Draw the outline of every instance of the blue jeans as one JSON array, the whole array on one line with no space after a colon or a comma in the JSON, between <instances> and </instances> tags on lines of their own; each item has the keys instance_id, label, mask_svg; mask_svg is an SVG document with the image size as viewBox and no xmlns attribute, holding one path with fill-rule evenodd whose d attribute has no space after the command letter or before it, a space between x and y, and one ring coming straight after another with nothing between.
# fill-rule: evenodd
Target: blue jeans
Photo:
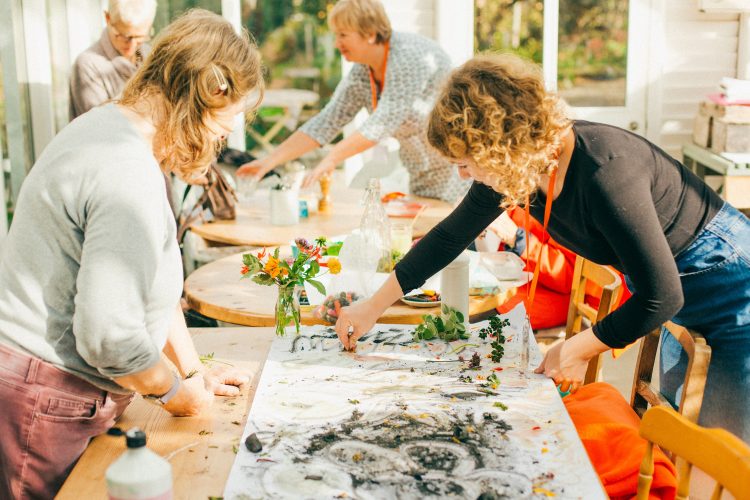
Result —
<instances>
[{"instance_id":1,"label":"blue jeans","mask_svg":"<svg viewBox=\"0 0 750 500\"><path fill-rule=\"evenodd\" d=\"M693 242L675 258L684 294L684 306L671 321L702 333L711 349L711 357L706 388L699 421L703 426L724 428L750 443L750 220L729 204L725 204L718 214L712 219ZM661 393L673 404L680 399L688 359L679 342L670 335L662 335L659 372Z\"/></svg>"}]
</instances>

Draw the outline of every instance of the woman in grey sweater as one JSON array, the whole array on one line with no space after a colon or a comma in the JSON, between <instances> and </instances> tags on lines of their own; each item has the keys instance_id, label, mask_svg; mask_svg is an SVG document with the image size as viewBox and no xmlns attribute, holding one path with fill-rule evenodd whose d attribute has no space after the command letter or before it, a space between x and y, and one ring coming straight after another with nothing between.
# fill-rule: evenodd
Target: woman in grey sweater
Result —
<instances>
[{"instance_id":1,"label":"woman in grey sweater","mask_svg":"<svg viewBox=\"0 0 750 500\"><path fill-rule=\"evenodd\" d=\"M308 121L269 155L241 167L237 174L261 176L278 166L332 141L363 107L371 114L357 131L336 144L305 180L305 186L311 185L346 159L371 148L386 137L394 137L400 144L400 157L410 176L410 192L417 195L452 202L467 192L470 183L459 178L456 169L429 145L426 135L427 118L443 81L451 67L448 55L434 42L419 35L407 33L392 33L390 22L379 0L339 0L329 14L329 24L336 37L336 45L346 60L355 63L350 71L339 84L331 100L319 114Z\"/></svg>"},{"instance_id":2,"label":"woman in grey sweater","mask_svg":"<svg viewBox=\"0 0 750 500\"><path fill-rule=\"evenodd\" d=\"M101 105L70 123L47 147L23 184L10 232L0 255L0 436L0 498L52 498L91 438L109 428L131 400L133 392L143 394L175 416L195 415L209 408L214 394L232 396L248 378L233 371L206 370L200 361L179 308L182 274L175 224L165 193L162 172L172 172L186 179L202 175L221 139L231 131L233 117L245 108L246 96L262 85L259 55L246 33L238 36L227 21L206 11L191 11L167 27L156 41L152 53L125 88L121 102ZM173 373L164 356L173 363L179 373Z\"/></svg>"}]
</instances>

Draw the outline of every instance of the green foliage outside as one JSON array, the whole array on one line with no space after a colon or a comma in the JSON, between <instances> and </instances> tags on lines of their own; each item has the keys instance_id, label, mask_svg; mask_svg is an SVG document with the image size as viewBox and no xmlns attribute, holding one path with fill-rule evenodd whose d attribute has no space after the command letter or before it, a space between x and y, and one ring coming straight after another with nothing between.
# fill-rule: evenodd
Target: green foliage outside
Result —
<instances>
[{"instance_id":1,"label":"green foliage outside","mask_svg":"<svg viewBox=\"0 0 750 500\"><path fill-rule=\"evenodd\" d=\"M596 80L610 80L626 77L628 3L616 0L559 0L558 83L561 90L576 85L581 79ZM544 2L540 0L475 0L475 52L487 51L512 52L542 64L543 15ZM514 10L520 17L516 24L517 32L513 31Z\"/></svg>"},{"instance_id":2,"label":"green foliage outside","mask_svg":"<svg viewBox=\"0 0 750 500\"><path fill-rule=\"evenodd\" d=\"M268 88L294 88L314 90L320 94L320 100L316 108L307 112L308 116L314 114L327 103L341 77L340 56L333 46L334 40L327 26L327 13L336 0L241 0L242 25L252 34L259 46L266 71L266 84ZM221 14L221 0L169 0L159 2L155 24L157 32L180 14L192 8L202 8ZM272 126L274 117L283 113L282 109L262 108L250 126L262 135ZM316 77L289 77L288 69L315 68L320 72ZM274 143L278 143L294 132L285 129L274 138ZM258 146L252 137L247 135L247 150L253 150Z\"/></svg>"},{"instance_id":3,"label":"green foliage outside","mask_svg":"<svg viewBox=\"0 0 750 500\"><path fill-rule=\"evenodd\" d=\"M316 108L307 111L307 117L312 116L328 102L341 77L341 67L339 54L334 48L334 38L327 25L327 13L334 6L335 0L257 0L256 8L243 10L243 23L257 39L266 69L267 87L272 88L293 88L313 90L319 94L320 99ZM258 118L250 125L261 135L272 126L274 116L283 111L265 108L259 111ZM295 70L310 71L318 70L317 76L305 77L293 75ZM276 144L289 136L294 131L285 129L273 139ZM252 137L247 136L247 147L251 150L257 146Z\"/></svg>"}]
</instances>

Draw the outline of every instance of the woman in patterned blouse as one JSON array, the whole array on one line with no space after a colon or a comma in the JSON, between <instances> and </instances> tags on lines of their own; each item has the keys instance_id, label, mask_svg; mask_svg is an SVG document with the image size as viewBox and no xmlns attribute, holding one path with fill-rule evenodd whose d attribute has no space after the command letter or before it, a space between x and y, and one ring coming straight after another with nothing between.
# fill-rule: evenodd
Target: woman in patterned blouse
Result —
<instances>
[{"instance_id":1,"label":"woman in patterned blouse","mask_svg":"<svg viewBox=\"0 0 750 500\"><path fill-rule=\"evenodd\" d=\"M461 180L452 164L440 156L428 143L425 131L428 117L442 82L450 69L450 57L434 42L416 34L392 33L390 23L382 5L378 0L339 0L330 13L329 24L336 37L336 46L346 60L355 63L349 73L339 84L331 100L319 114L307 122L269 155L241 167L237 174L262 176L279 165L294 159L333 140L345 125L364 107L371 114L359 130L337 143L305 179L305 185L309 186L344 160L368 149L387 137L394 137L400 142L400 158L410 174L410 190L413 194L453 202L467 191L469 182Z\"/></svg>"}]
</instances>

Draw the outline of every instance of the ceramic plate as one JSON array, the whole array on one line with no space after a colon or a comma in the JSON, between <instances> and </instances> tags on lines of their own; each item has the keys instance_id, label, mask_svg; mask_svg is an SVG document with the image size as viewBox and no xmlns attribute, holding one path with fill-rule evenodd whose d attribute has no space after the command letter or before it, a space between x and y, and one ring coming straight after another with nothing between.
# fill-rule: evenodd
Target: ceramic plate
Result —
<instances>
[{"instance_id":1,"label":"ceramic plate","mask_svg":"<svg viewBox=\"0 0 750 500\"><path fill-rule=\"evenodd\" d=\"M388 216L398 218L414 218L427 206L417 202L408 202L400 200L394 200L385 204L385 209Z\"/></svg>"},{"instance_id":2,"label":"ceramic plate","mask_svg":"<svg viewBox=\"0 0 750 500\"><path fill-rule=\"evenodd\" d=\"M435 307L441 304L441 300L431 301L423 301L413 300L413 297L422 296L422 294L414 294L416 295L411 295L403 297L400 300L404 303L412 307L423 308Z\"/></svg>"}]
</instances>

